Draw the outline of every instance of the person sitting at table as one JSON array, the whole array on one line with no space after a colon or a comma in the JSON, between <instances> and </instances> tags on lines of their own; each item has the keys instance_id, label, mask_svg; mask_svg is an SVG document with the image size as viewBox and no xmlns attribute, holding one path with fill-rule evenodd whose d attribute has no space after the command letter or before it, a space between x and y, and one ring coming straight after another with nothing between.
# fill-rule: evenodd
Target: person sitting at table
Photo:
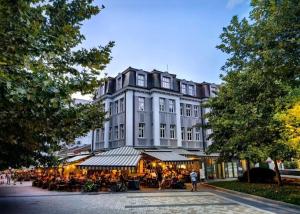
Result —
<instances>
[{"instance_id":1,"label":"person sitting at table","mask_svg":"<svg viewBox=\"0 0 300 214\"><path fill-rule=\"evenodd\" d=\"M178 180L175 174L173 174L171 178L171 184L170 185L172 189L175 189L176 187L176 183L177 185Z\"/></svg>"},{"instance_id":2,"label":"person sitting at table","mask_svg":"<svg viewBox=\"0 0 300 214\"><path fill-rule=\"evenodd\" d=\"M72 176L70 176L69 183L71 185L75 185L76 181L74 177Z\"/></svg>"},{"instance_id":3,"label":"person sitting at table","mask_svg":"<svg viewBox=\"0 0 300 214\"><path fill-rule=\"evenodd\" d=\"M150 172L151 178L156 178L157 177L157 173L154 172L156 171L152 171L151 174Z\"/></svg>"},{"instance_id":4,"label":"person sitting at table","mask_svg":"<svg viewBox=\"0 0 300 214\"><path fill-rule=\"evenodd\" d=\"M111 174L109 178L109 180L111 183L116 182L117 182L117 178L115 174Z\"/></svg>"},{"instance_id":5,"label":"person sitting at table","mask_svg":"<svg viewBox=\"0 0 300 214\"><path fill-rule=\"evenodd\" d=\"M122 173L120 173L119 180L121 184L120 189L124 189L125 186L126 188L126 183L127 179L125 177Z\"/></svg>"}]
</instances>

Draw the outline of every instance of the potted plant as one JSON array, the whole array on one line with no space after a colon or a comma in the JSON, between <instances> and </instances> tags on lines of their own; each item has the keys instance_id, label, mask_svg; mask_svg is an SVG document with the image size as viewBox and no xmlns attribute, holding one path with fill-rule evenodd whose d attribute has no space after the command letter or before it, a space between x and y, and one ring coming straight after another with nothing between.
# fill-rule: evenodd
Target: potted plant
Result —
<instances>
[{"instance_id":1,"label":"potted plant","mask_svg":"<svg viewBox=\"0 0 300 214\"><path fill-rule=\"evenodd\" d=\"M97 191L97 187L96 185L93 181L89 180L83 185L82 191L85 192L93 192Z\"/></svg>"}]
</instances>

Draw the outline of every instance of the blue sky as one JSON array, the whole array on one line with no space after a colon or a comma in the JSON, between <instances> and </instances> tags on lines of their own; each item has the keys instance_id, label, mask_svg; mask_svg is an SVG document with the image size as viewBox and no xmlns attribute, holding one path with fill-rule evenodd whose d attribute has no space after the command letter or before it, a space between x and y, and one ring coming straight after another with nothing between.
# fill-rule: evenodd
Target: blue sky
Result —
<instances>
[{"instance_id":1,"label":"blue sky","mask_svg":"<svg viewBox=\"0 0 300 214\"><path fill-rule=\"evenodd\" d=\"M105 5L105 9L100 13L84 23L82 31L86 37L86 41L81 46L88 48L100 45L104 45L109 41L115 41L115 46L112 51L112 60L105 71L109 76L113 76L130 66L146 70L158 69L164 71L168 70L171 73L177 74L177 77L198 82L202 81L220 83L219 74L221 73L220 68L224 63L226 59L226 55L214 47L220 43L219 35L222 31L222 28L228 25L233 15L237 15L241 17L247 16L250 8L248 0L136 0L96 0L96 3Z\"/></svg>"}]
</instances>

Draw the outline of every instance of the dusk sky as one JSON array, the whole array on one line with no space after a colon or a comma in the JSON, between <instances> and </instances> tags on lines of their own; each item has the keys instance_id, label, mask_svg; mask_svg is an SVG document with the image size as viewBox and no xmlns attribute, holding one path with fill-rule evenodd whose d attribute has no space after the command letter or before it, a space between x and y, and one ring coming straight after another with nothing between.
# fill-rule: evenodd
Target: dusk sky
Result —
<instances>
[{"instance_id":1,"label":"dusk sky","mask_svg":"<svg viewBox=\"0 0 300 214\"><path fill-rule=\"evenodd\" d=\"M149 71L155 69L163 71L167 70L171 73L177 74L177 77L198 82L209 82L220 83L219 75L220 73L220 67L224 64L226 57L223 53L215 48L220 42L219 36L222 32L222 28L228 25L233 15L237 15L241 17L249 16L250 4L249 0L148 0L97 0L96 3L100 5L102 4L106 7L102 12L85 22L82 28L82 32L86 35L86 40L82 45L87 48L93 47L99 45L104 45L109 41L115 41L115 46L112 51L112 60L105 71L110 76L114 76L118 73L123 71L129 66Z\"/></svg>"}]
</instances>

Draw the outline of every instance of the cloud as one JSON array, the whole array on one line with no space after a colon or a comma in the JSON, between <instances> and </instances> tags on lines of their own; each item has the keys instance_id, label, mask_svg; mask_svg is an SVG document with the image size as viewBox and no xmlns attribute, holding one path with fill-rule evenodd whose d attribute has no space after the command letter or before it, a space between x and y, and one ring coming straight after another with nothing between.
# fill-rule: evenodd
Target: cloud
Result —
<instances>
[{"instance_id":1,"label":"cloud","mask_svg":"<svg viewBox=\"0 0 300 214\"><path fill-rule=\"evenodd\" d=\"M243 0L228 0L226 7L226 8L231 9L232 9L238 5L243 3L245 1Z\"/></svg>"}]
</instances>

